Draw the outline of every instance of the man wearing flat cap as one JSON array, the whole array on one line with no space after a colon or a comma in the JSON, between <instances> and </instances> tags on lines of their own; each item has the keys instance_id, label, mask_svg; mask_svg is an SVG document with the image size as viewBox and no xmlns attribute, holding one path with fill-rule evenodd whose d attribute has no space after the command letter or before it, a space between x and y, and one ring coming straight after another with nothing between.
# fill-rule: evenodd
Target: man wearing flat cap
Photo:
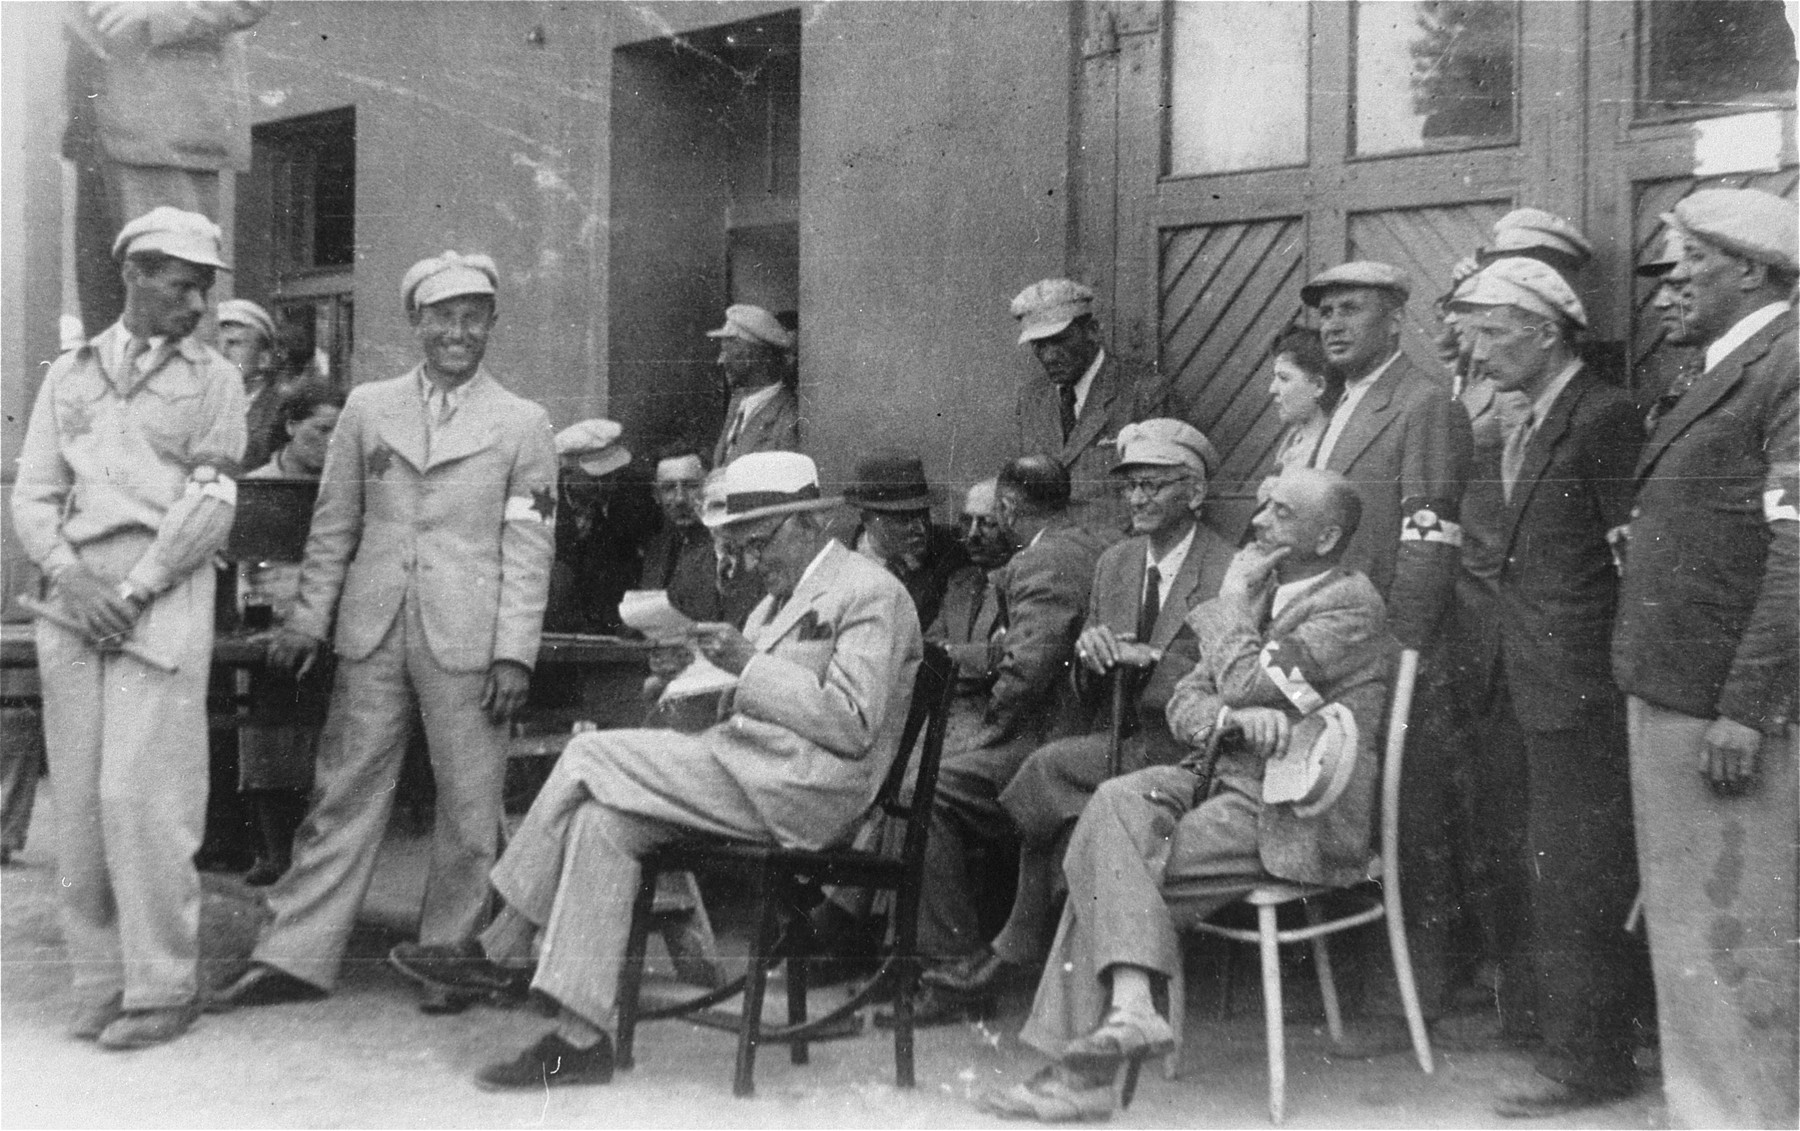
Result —
<instances>
[{"instance_id":1,"label":"man wearing flat cap","mask_svg":"<svg viewBox=\"0 0 1800 1131\"><path fill-rule=\"evenodd\" d=\"M1584 306L1560 274L1535 258L1496 259L1465 283L1455 301L1476 367L1502 392L1524 397L1524 417L1506 439L1500 465L1504 503L1496 539L1499 654L1479 723L1482 756L1517 767L1524 806L1504 816L1524 830L1514 859L1498 862L1525 879L1524 899L1504 910L1525 919L1525 940L1535 961L1522 967L1535 981L1536 1021L1544 1042L1534 1061L1542 1079L1537 1087L1503 1097L1495 1110L1506 1117L1537 1118L1609 1103L1637 1090L1630 1001L1633 964L1624 923L1637 886L1623 704L1610 675L1610 646L1619 585L1609 537L1628 520L1632 470L1642 441L1641 417L1628 395L1590 373L1580 360L1575 337L1588 325ZM1497 806L1499 797L1471 798L1475 806Z\"/></svg>"},{"instance_id":2,"label":"man wearing flat cap","mask_svg":"<svg viewBox=\"0 0 1800 1131\"><path fill-rule=\"evenodd\" d=\"M343 950L372 877L413 715L422 716L438 793L433 845L418 933L425 943L449 945L468 938L483 922L500 825L507 722L525 700L545 612L556 509L556 456L549 418L541 407L506 390L481 364L496 317L497 269L488 257L447 252L416 264L404 277L400 295L425 357L422 364L400 377L353 389L331 438L302 567L298 602L271 640L270 665L305 673L331 638L339 664L320 746L312 805L289 870L267 895L274 918L253 954L253 966L223 994L227 1005L263 1005L321 997L335 987Z\"/></svg>"},{"instance_id":3,"label":"man wearing flat cap","mask_svg":"<svg viewBox=\"0 0 1800 1131\"><path fill-rule=\"evenodd\" d=\"M1797 273L1795 203L1755 190L1707 189L1686 197L1662 220L1682 236L1682 256L1665 278L1680 316L1675 342L1704 350L1704 371L1657 420L1635 468L1636 492L1612 654L1613 672L1627 700L1638 853L1656 986L1664 1087L1673 1126L1794 1126L1796 1111L1796 939L1797 735L1795 721L1800 597L1796 583L1800 530L1800 369L1793 298Z\"/></svg>"},{"instance_id":4,"label":"man wearing flat cap","mask_svg":"<svg viewBox=\"0 0 1800 1131\"><path fill-rule=\"evenodd\" d=\"M62 920L76 1000L69 1033L114 1050L159 1044L183 1034L195 1017L201 887L192 859L202 839L208 788L206 694L213 637L214 570L207 564L177 572L161 564L162 535L176 532L182 508L209 498L234 506L236 488L218 470L237 467L244 447L244 401L240 374L220 353L194 338L216 270L225 269L219 228L203 216L163 206L125 225L114 244L127 299L120 320L52 364L40 388L21 450L12 507L21 546L45 576L55 617L40 617L36 635L48 760L54 767ZM205 544L188 547L202 563L221 545L229 520Z\"/></svg>"},{"instance_id":5,"label":"man wearing flat cap","mask_svg":"<svg viewBox=\"0 0 1800 1131\"><path fill-rule=\"evenodd\" d=\"M442 947L395 951L396 965L431 986L484 991L505 983L537 956L530 988L559 1007L555 1029L515 1059L482 1069L476 1083L489 1090L607 1083L614 1068L609 1040L642 853L694 832L814 849L837 842L868 809L896 753L923 644L912 602L893 575L829 537L825 512L842 501L821 495L814 463L798 453L770 452L742 456L724 471L724 507L705 516L725 549L759 576L768 594L751 614L744 633L716 621L695 630L699 653L738 679L720 722L698 734L630 729L591 732L572 739L491 875L506 907L480 938L480 958Z\"/></svg>"},{"instance_id":6,"label":"man wearing flat cap","mask_svg":"<svg viewBox=\"0 0 1800 1131\"><path fill-rule=\"evenodd\" d=\"M1402 816L1409 929L1427 1019L1437 1015L1448 975L1448 937L1457 909L1449 884L1452 873L1455 744L1441 730L1449 710L1440 628L1448 618L1462 539L1459 510L1473 447L1469 419L1442 384L1426 376L1399 348L1400 325L1411 284L1404 273L1387 263L1354 260L1318 274L1301 289L1302 300L1316 312L1328 363L1346 384L1309 465L1342 473L1361 494L1363 515L1345 555L1345 565L1365 573L1387 604L1389 628L1403 645L1422 651L1416 719L1441 729L1409 744ZM1339 1050L1351 1053L1396 1051L1410 1045L1390 979L1365 962L1368 978L1381 998L1371 1005L1376 1024L1353 1032Z\"/></svg>"},{"instance_id":7,"label":"man wearing flat cap","mask_svg":"<svg viewBox=\"0 0 1800 1131\"><path fill-rule=\"evenodd\" d=\"M275 329L274 320L262 306L248 300L232 299L217 304L218 350L237 366L242 376L247 405L247 443L242 467L247 471L262 467L283 443L276 433L284 391L272 372Z\"/></svg>"},{"instance_id":8,"label":"man wearing flat cap","mask_svg":"<svg viewBox=\"0 0 1800 1131\"><path fill-rule=\"evenodd\" d=\"M1033 283L1012 299L1011 314L1020 324L1019 345L1030 345L1043 373L1043 380L1029 380L1020 386L1016 410L1019 450L1024 453L1050 453L1068 472L1072 488L1071 517L1109 543L1122 537L1128 523L1125 509L1107 475L1116 458L1117 435L1125 424L1161 415L1181 415L1168 387L1151 368L1117 358L1105 348L1093 310L1095 298L1092 288L1070 279L1054 278Z\"/></svg>"},{"instance_id":9,"label":"man wearing flat cap","mask_svg":"<svg viewBox=\"0 0 1800 1131\"><path fill-rule=\"evenodd\" d=\"M655 528L657 514L647 483L629 470L633 454L621 441L623 426L611 420L595 417L566 427L554 438L559 460L556 548L544 626L546 631L608 634L620 631L619 606L624 593L635 585L643 569L642 547Z\"/></svg>"},{"instance_id":10,"label":"man wearing flat cap","mask_svg":"<svg viewBox=\"0 0 1800 1131\"><path fill-rule=\"evenodd\" d=\"M795 336L769 310L750 304L734 304L726 309L724 326L706 333L721 342L717 361L730 396L725 421L713 452L713 467L723 468L743 454L765 451L796 451L800 449L798 400L791 381Z\"/></svg>"},{"instance_id":11,"label":"man wearing flat cap","mask_svg":"<svg viewBox=\"0 0 1800 1131\"><path fill-rule=\"evenodd\" d=\"M1175 685L1191 669L1198 653L1192 633L1184 631L1188 611L1215 596L1234 552L1229 542L1199 520L1209 475L1219 462L1213 446L1200 431L1179 420L1156 418L1122 428L1113 479L1130 515L1132 535L1108 548L1097 562L1084 624L1077 641L1074 673L1092 722L1090 732L1052 742L1032 752L998 797L993 820L1013 825L1021 839L1018 879L1011 915L994 941L958 962L933 969L924 979L930 993L986 1000L1010 984L1028 983L1036 974L1049 947L1062 837L1109 772L1110 716L1102 709L1107 677L1128 679L1127 734L1121 750L1123 771L1179 761L1188 751L1170 735L1164 710Z\"/></svg>"},{"instance_id":12,"label":"man wearing flat cap","mask_svg":"<svg viewBox=\"0 0 1800 1131\"><path fill-rule=\"evenodd\" d=\"M907 588L923 626L936 622L950 578L969 560L953 529L931 523L932 491L918 456L890 449L859 459L852 483L845 490L845 502L857 510L857 524L841 536L846 545L889 569Z\"/></svg>"}]
</instances>

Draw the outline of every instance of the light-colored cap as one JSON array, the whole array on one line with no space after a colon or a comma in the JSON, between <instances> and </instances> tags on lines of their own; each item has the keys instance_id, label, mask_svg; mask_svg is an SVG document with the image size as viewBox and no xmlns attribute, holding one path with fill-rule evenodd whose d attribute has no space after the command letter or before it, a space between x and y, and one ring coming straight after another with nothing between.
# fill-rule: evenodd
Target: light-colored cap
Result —
<instances>
[{"instance_id":1,"label":"light-colored cap","mask_svg":"<svg viewBox=\"0 0 1800 1131\"><path fill-rule=\"evenodd\" d=\"M1496 222L1493 228L1493 244L1483 251L1483 258L1490 259L1536 251L1550 251L1574 261L1574 267L1584 265L1593 257L1593 247L1590 241L1570 223L1562 218L1540 209L1527 207L1513 210Z\"/></svg>"},{"instance_id":2,"label":"light-colored cap","mask_svg":"<svg viewBox=\"0 0 1800 1131\"><path fill-rule=\"evenodd\" d=\"M404 308L408 311L463 295L497 295L498 272L494 260L487 255L477 254L465 255L449 249L440 254L417 262L403 276L401 287Z\"/></svg>"},{"instance_id":3,"label":"light-colored cap","mask_svg":"<svg viewBox=\"0 0 1800 1131\"><path fill-rule=\"evenodd\" d=\"M783 350L793 350L795 343L794 334L782 325L776 317L764 308L750 304L733 304L725 310L725 324L717 329L706 332L706 336L713 338L735 338L774 346Z\"/></svg>"},{"instance_id":4,"label":"light-colored cap","mask_svg":"<svg viewBox=\"0 0 1800 1131\"><path fill-rule=\"evenodd\" d=\"M1205 476L1213 474L1219 463L1217 452L1206 436L1199 430L1186 422L1170 418L1154 418L1127 425L1119 431L1116 442L1119 458L1113 470L1115 474L1130 466L1185 466Z\"/></svg>"},{"instance_id":5,"label":"light-colored cap","mask_svg":"<svg viewBox=\"0 0 1800 1131\"><path fill-rule=\"evenodd\" d=\"M572 459L588 474L597 477L605 475L624 467L631 460L631 452L618 443L624 429L619 423L603 418L594 418L576 423L564 429L556 435L554 442L559 457Z\"/></svg>"},{"instance_id":6,"label":"light-colored cap","mask_svg":"<svg viewBox=\"0 0 1800 1131\"><path fill-rule=\"evenodd\" d=\"M1662 214L1662 220L1690 236L1700 238L1733 255L1792 271L1800 269L1800 221L1795 202L1754 189L1705 189L1689 195L1678 202L1672 212Z\"/></svg>"},{"instance_id":7,"label":"light-colored cap","mask_svg":"<svg viewBox=\"0 0 1800 1131\"><path fill-rule=\"evenodd\" d=\"M1410 279L1402 270L1389 264L1377 261L1352 261L1327 269L1314 277L1300 289L1302 300L1308 306L1317 306L1327 291L1339 288L1371 288L1387 290L1396 294L1403 303L1410 295Z\"/></svg>"},{"instance_id":8,"label":"light-colored cap","mask_svg":"<svg viewBox=\"0 0 1800 1131\"><path fill-rule=\"evenodd\" d=\"M254 329L261 333L267 343L273 344L275 339L275 324L271 315L259 304L243 299L231 299L219 303L216 312L216 320L221 326L229 324L243 325Z\"/></svg>"},{"instance_id":9,"label":"light-colored cap","mask_svg":"<svg viewBox=\"0 0 1800 1131\"><path fill-rule=\"evenodd\" d=\"M133 253L156 252L198 265L230 270L223 257L223 236L220 227L204 215L163 205L126 223L120 231L113 245L113 257L120 260Z\"/></svg>"},{"instance_id":10,"label":"light-colored cap","mask_svg":"<svg viewBox=\"0 0 1800 1131\"><path fill-rule=\"evenodd\" d=\"M1039 281L1027 287L1011 301L1011 315L1021 323L1020 344L1054 336L1060 333L1078 318L1092 313L1095 295L1091 287L1067 278L1053 278Z\"/></svg>"},{"instance_id":11,"label":"light-colored cap","mask_svg":"<svg viewBox=\"0 0 1800 1131\"><path fill-rule=\"evenodd\" d=\"M1464 283L1452 301L1453 308L1513 306L1539 315L1564 319L1584 329L1587 325L1586 312L1579 298L1555 269L1535 259L1519 257L1509 257L1494 261Z\"/></svg>"},{"instance_id":12,"label":"light-colored cap","mask_svg":"<svg viewBox=\"0 0 1800 1131\"><path fill-rule=\"evenodd\" d=\"M1636 274L1643 277L1658 278L1669 273L1682 258L1685 251L1686 241L1680 229L1673 226L1664 228L1662 241L1655 255L1639 264L1636 269Z\"/></svg>"},{"instance_id":13,"label":"light-colored cap","mask_svg":"<svg viewBox=\"0 0 1800 1131\"><path fill-rule=\"evenodd\" d=\"M816 465L810 458L795 452L768 451L746 454L730 462L719 481L720 503L708 502L703 508L702 524L715 529L763 518L831 508L840 504L842 499L822 496Z\"/></svg>"}]
</instances>

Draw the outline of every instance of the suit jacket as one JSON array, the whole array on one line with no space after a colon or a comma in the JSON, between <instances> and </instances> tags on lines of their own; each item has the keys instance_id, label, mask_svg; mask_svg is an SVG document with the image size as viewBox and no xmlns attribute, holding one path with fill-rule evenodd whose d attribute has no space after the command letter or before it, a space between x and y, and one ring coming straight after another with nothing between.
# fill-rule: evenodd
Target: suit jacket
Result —
<instances>
[{"instance_id":1,"label":"suit jacket","mask_svg":"<svg viewBox=\"0 0 1800 1131\"><path fill-rule=\"evenodd\" d=\"M929 626L937 619L951 575L968 564L967 553L955 529L932 523L928 528L926 548L916 569L907 569L904 563L888 561L885 566L901 582L913 599L921 624ZM831 534L847 548L858 552L866 529L853 510L848 516L832 525Z\"/></svg>"},{"instance_id":2,"label":"suit jacket","mask_svg":"<svg viewBox=\"0 0 1800 1131\"><path fill-rule=\"evenodd\" d=\"M1450 657L1459 697L1470 711L1484 710L1500 658L1499 577L1505 549L1500 543L1505 507L1501 463L1506 434L1527 407L1521 393L1500 393L1489 379L1471 380L1458 399L1470 418L1473 444L1469 476L1459 510L1462 542L1454 590L1453 631L1450 642Z\"/></svg>"},{"instance_id":3,"label":"suit jacket","mask_svg":"<svg viewBox=\"0 0 1800 1131\"><path fill-rule=\"evenodd\" d=\"M123 164L205 170L250 168L249 103L242 31L258 22L270 8L268 2L240 1L151 5L147 28L135 35L104 37L80 5L69 5L68 32L71 41L66 83L70 111L63 155L79 160L99 156Z\"/></svg>"},{"instance_id":4,"label":"suit jacket","mask_svg":"<svg viewBox=\"0 0 1800 1131\"><path fill-rule=\"evenodd\" d=\"M1206 743L1221 707L1272 707L1297 718L1327 702L1340 702L1352 712L1358 727L1357 761L1349 786L1332 806L1312 818L1295 817L1291 805L1263 806L1258 825L1259 856L1270 875L1298 882L1345 886L1367 877L1389 667L1395 643L1387 631L1384 604L1368 578L1356 572L1338 567L1321 575L1273 618L1254 618L1235 605L1213 599L1195 608L1186 619L1200 645L1196 666L1178 684L1168 706L1169 728L1178 739L1195 748ZM1221 754L1214 776L1259 799L1264 766L1254 755L1228 744Z\"/></svg>"},{"instance_id":5,"label":"suit jacket","mask_svg":"<svg viewBox=\"0 0 1800 1131\"><path fill-rule=\"evenodd\" d=\"M378 648L411 592L419 603L426 642L440 664L452 671L481 671L497 658L534 665L546 606L557 496L557 460L546 410L506 390L483 370L473 378L465 400L440 430L428 453L418 370L352 390L330 442L302 569L301 596L288 625L324 640L336 615L335 650L343 660L361 660Z\"/></svg>"},{"instance_id":6,"label":"suit jacket","mask_svg":"<svg viewBox=\"0 0 1800 1131\"><path fill-rule=\"evenodd\" d=\"M1511 502L1503 509L1500 630L1514 714L1527 730L1570 729L1591 715L1593 705L1611 705L1618 697L1610 672L1611 637L1619 584L1607 533L1628 521L1633 471L1642 442L1642 416L1627 393L1602 383L1584 369L1563 389L1529 439Z\"/></svg>"},{"instance_id":7,"label":"suit jacket","mask_svg":"<svg viewBox=\"0 0 1800 1131\"><path fill-rule=\"evenodd\" d=\"M998 600L995 672L979 745L990 748L1017 742L1024 751L1080 728L1075 698L1067 693L1069 664L1088 604L1096 563L1104 545L1094 532L1064 519L1044 528L1039 537L991 575Z\"/></svg>"},{"instance_id":8,"label":"suit jacket","mask_svg":"<svg viewBox=\"0 0 1800 1131\"><path fill-rule=\"evenodd\" d=\"M972 563L965 563L948 577L937 617L926 628L925 638L946 648L957 670L959 691L979 689L984 695L993 675L989 652L989 639L997 626L998 601L988 571Z\"/></svg>"},{"instance_id":9,"label":"suit jacket","mask_svg":"<svg viewBox=\"0 0 1800 1131\"><path fill-rule=\"evenodd\" d=\"M1796 465L1800 460L1800 422L1795 405L1800 381L1794 311L1788 310L1701 376L1660 420L1638 459L1628 555L1613 648L1613 669L1622 690L1654 704L1699 718L1726 717L1760 728L1793 716L1797 648Z\"/></svg>"},{"instance_id":10,"label":"suit jacket","mask_svg":"<svg viewBox=\"0 0 1800 1131\"><path fill-rule=\"evenodd\" d=\"M923 647L917 616L903 587L884 569L829 540L820 560L777 612L766 596L749 616L746 634L757 650L728 700L728 717L700 737L772 830L788 830L795 842L823 844L836 840L872 803L897 751Z\"/></svg>"},{"instance_id":11,"label":"suit jacket","mask_svg":"<svg viewBox=\"0 0 1800 1131\"><path fill-rule=\"evenodd\" d=\"M800 451L798 399L793 388L783 384L773 396L752 413L734 442L728 445L727 441L741 401L741 395L732 396L714 451L712 467L722 468L741 455L764 451Z\"/></svg>"},{"instance_id":12,"label":"suit jacket","mask_svg":"<svg viewBox=\"0 0 1800 1131\"><path fill-rule=\"evenodd\" d=\"M1116 460L1116 437L1123 425L1170 413L1171 392L1150 366L1120 360L1108 350L1068 438L1062 436L1059 388L1040 373L1019 388L1016 413L1020 452L1051 454L1069 471L1073 486L1070 517L1110 543L1124 536L1128 515L1110 474Z\"/></svg>"},{"instance_id":13,"label":"suit jacket","mask_svg":"<svg viewBox=\"0 0 1800 1131\"><path fill-rule=\"evenodd\" d=\"M702 526L677 527L669 523L649 539L643 550L643 572L637 583L639 588L666 590L672 605L689 618L699 621L720 621L724 619L724 600L719 587L716 555L710 533Z\"/></svg>"},{"instance_id":14,"label":"suit jacket","mask_svg":"<svg viewBox=\"0 0 1800 1131\"><path fill-rule=\"evenodd\" d=\"M1161 608L1148 643L1164 653L1137 693L1132 709L1138 720L1137 736L1149 747L1149 763L1177 762L1187 751L1169 734L1165 709L1176 684L1193 668L1199 647L1185 623L1189 610L1215 596L1234 553L1232 546L1205 524L1196 525L1194 541ZM1106 624L1116 633L1135 633L1145 581L1148 537L1135 535L1107 548L1096 565L1086 624ZM1076 665L1074 671L1095 707L1100 681L1085 678L1086 669ZM1102 727L1110 727L1110 719L1103 715L1095 721Z\"/></svg>"},{"instance_id":15,"label":"suit jacket","mask_svg":"<svg viewBox=\"0 0 1800 1131\"><path fill-rule=\"evenodd\" d=\"M1363 572L1385 599L1393 632L1406 646L1423 647L1433 641L1449 607L1463 537L1459 509L1468 475L1473 443L1468 414L1451 399L1446 388L1422 373L1402 354L1362 397L1334 445L1326 466L1343 474L1359 489L1364 507L1360 524L1343 559L1343 566Z\"/></svg>"}]
</instances>

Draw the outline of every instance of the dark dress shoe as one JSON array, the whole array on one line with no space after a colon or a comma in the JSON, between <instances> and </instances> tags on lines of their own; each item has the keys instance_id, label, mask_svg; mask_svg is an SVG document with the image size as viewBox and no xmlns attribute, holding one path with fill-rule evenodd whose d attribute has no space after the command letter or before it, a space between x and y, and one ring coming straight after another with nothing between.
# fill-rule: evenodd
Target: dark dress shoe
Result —
<instances>
[{"instance_id":1,"label":"dark dress shoe","mask_svg":"<svg viewBox=\"0 0 1800 1131\"><path fill-rule=\"evenodd\" d=\"M328 996L327 990L271 966L256 963L207 1002L207 1010L215 1012L239 1008L318 1001Z\"/></svg>"},{"instance_id":2,"label":"dark dress shoe","mask_svg":"<svg viewBox=\"0 0 1800 1131\"><path fill-rule=\"evenodd\" d=\"M995 1003L993 997L967 997L951 994L934 987L924 987L914 994L913 1025L918 1028L931 1027L986 1019L993 1014ZM890 1008L877 1011L874 1016L874 1023L878 1028L891 1029L898 1023L894 1010Z\"/></svg>"},{"instance_id":3,"label":"dark dress shoe","mask_svg":"<svg viewBox=\"0 0 1800 1131\"><path fill-rule=\"evenodd\" d=\"M1632 1095L1638 1089L1635 1083L1595 1087L1550 1081L1535 1089L1502 1096L1494 1105L1494 1112L1503 1118L1520 1119L1545 1118L1607 1105Z\"/></svg>"},{"instance_id":4,"label":"dark dress shoe","mask_svg":"<svg viewBox=\"0 0 1800 1131\"><path fill-rule=\"evenodd\" d=\"M522 1000L528 991L531 975L524 971L504 968L489 960L474 939L453 945L425 944L409 942L399 943L389 951L388 962L395 970L429 990L505 1000Z\"/></svg>"},{"instance_id":5,"label":"dark dress shoe","mask_svg":"<svg viewBox=\"0 0 1800 1131\"><path fill-rule=\"evenodd\" d=\"M614 1072L614 1054L610 1039L604 1033L593 1047L585 1049L577 1048L555 1033L550 1033L512 1060L491 1065L478 1072L475 1078L476 1086L489 1091L540 1089L557 1086L602 1085L611 1082Z\"/></svg>"},{"instance_id":6,"label":"dark dress shoe","mask_svg":"<svg viewBox=\"0 0 1800 1131\"><path fill-rule=\"evenodd\" d=\"M1035 984L1037 969L1007 960L989 950L985 950L951 963L930 968L921 975L921 984L956 996L990 998L1017 988L1032 988Z\"/></svg>"}]
</instances>

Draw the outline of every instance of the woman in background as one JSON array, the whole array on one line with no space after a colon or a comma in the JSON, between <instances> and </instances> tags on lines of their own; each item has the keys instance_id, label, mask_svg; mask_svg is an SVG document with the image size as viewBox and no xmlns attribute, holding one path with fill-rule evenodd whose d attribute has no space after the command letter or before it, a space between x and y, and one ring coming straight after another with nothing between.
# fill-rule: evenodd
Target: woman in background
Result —
<instances>
[{"instance_id":1,"label":"woman in background","mask_svg":"<svg viewBox=\"0 0 1800 1131\"><path fill-rule=\"evenodd\" d=\"M1271 368L1270 393L1283 430L1275 452L1273 474L1308 463L1322 440L1333 408L1343 394L1342 380L1330 375L1318 331L1293 326L1279 336L1270 352Z\"/></svg>"}]
</instances>

